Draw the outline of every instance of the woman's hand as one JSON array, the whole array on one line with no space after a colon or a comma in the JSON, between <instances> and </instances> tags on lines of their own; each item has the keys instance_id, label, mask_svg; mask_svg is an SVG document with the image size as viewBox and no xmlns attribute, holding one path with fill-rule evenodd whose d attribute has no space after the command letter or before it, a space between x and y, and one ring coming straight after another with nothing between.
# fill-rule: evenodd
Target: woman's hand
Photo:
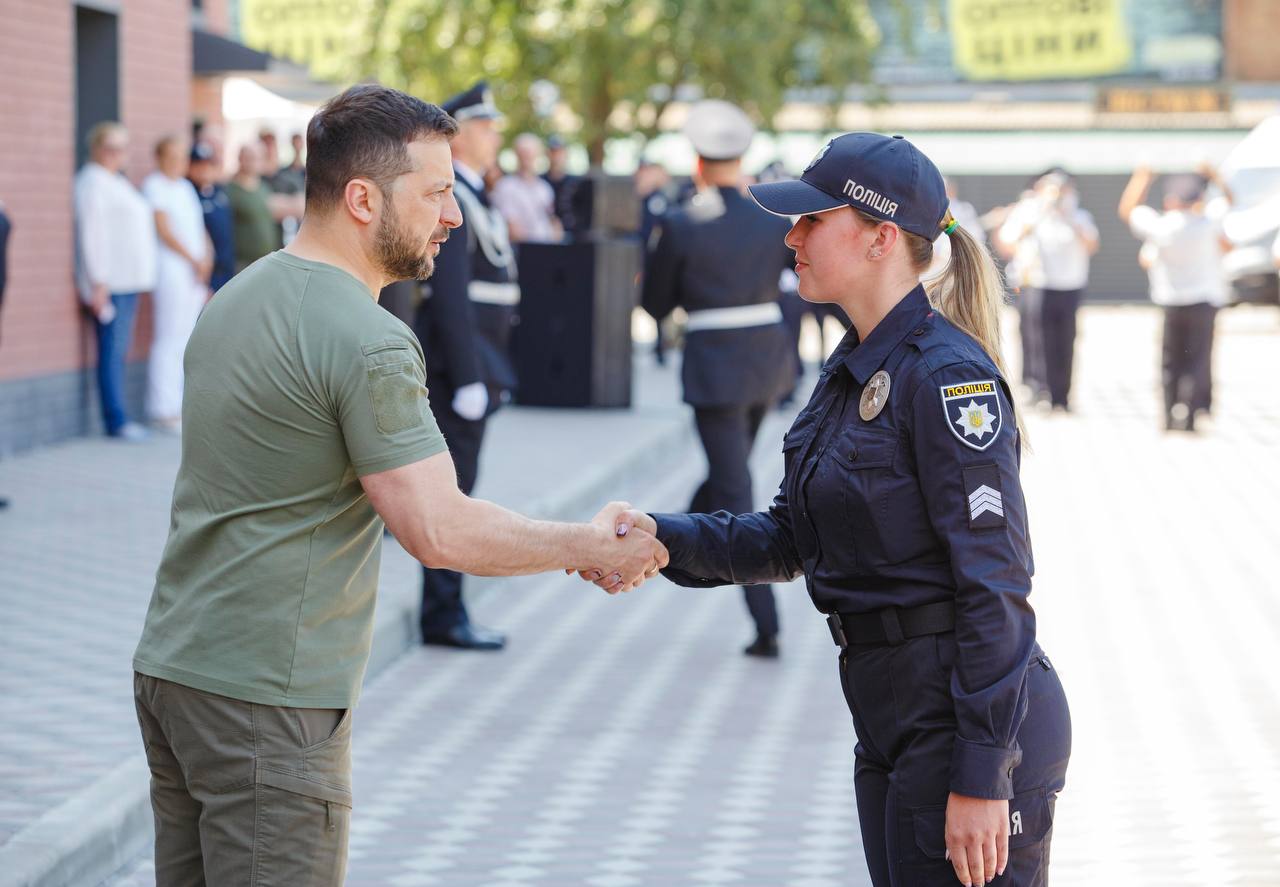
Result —
<instances>
[{"instance_id":1,"label":"woman's hand","mask_svg":"<svg viewBox=\"0 0 1280 887\"><path fill-rule=\"evenodd\" d=\"M617 537L626 537L632 529L637 529L648 535L656 537L657 529L656 521L648 514L638 511L629 502L615 501L605 506L593 519L591 523L610 529ZM660 563L656 563L644 575L641 580L622 585L618 573L610 573L601 568L581 570L577 571L580 577L586 581L591 582L611 593L630 590L640 585L642 580L655 576L661 567L667 565L665 556ZM566 568L566 573L571 574L576 571Z\"/></svg>"},{"instance_id":2,"label":"woman's hand","mask_svg":"<svg viewBox=\"0 0 1280 887\"><path fill-rule=\"evenodd\" d=\"M945 821L945 839L947 854L960 882L968 887L980 887L1004 873L1008 856L1009 822L1008 800L981 799L951 793L948 798Z\"/></svg>"}]
</instances>

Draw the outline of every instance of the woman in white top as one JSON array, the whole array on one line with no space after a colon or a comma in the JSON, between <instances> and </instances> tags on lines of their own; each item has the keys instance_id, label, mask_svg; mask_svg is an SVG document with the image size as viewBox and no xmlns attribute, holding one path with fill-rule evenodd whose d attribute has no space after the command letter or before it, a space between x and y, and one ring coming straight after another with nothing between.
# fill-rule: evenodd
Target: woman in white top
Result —
<instances>
[{"instance_id":1,"label":"woman in white top","mask_svg":"<svg viewBox=\"0 0 1280 887\"><path fill-rule=\"evenodd\" d=\"M1092 216L1079 206L1075 184L1065 172L1054 170L1037 181L1034 197L1010 217L999 233L1001 240L1018 247L1018 255L1027 258L1024 270L1026 285L1038 291L1040 339L1042 343L1046 387L1054 409L1068 410L1073 368L1078 309L1088 280L1091 256L1098 250L1099 238Z\"/></svg>"},{"instance_id":2,"label":"woman in white top","mask_svg":"<svg viewBox=\"0 0 1280 887\"><path fill-rule=\"evenodd\" d=\"M154 210L155 225L160 243L157 283L154 292L154 336L149 360L147 407L150 417L161 427L174 432L180 428L183 387L183 353L201 309L208 297L213 251L204 224L202 208L195 188L185 176L189 160L189 147L177 137L165 137L156 144L155 154L158 169L144 180L143 192Z\"/></svg>"},{"instance_id":3,"label":"woman in white top","mask_svg":"<svg viewBox=\"0 0 1280 887\"><path fill-rule=\"evenodd\" d=\"M1226 303L1227 290L1220 259L1227 248L1219 220L1205 214L1205 185L1212 180L1230 203L1230 192L1210 168L1198 175L1176 175L1165 182L1163 212L1143 204L1155 176L1148 167L1137 168L1122 195L1117 213L1143 243L1139 259L1149 275L1151 299L1164 309L1162 372L1166 430L1195 430L1196 416L1211 409L1211 360L1216 310Z\"/></svg>"},{"instance_id":4,"label":"woman in white top","mask_svg":"<svg viewBox=\"0 0 1280 887\"><path fill-rule=\"evenodd\" d=\"M145 429L128 419L124 395L125 360L129 350L138 296L154 288L156 271L156 233L148 203L121 172L127 156L128 134L118 123L106 122L94 126L88 137L91 158L76 176L74 190L77 243L77 284L82 298L95 320L98 344L98 381L104 422L108 435L126 440L142 440L148 435Z\"/></svg>"}]
</instances>

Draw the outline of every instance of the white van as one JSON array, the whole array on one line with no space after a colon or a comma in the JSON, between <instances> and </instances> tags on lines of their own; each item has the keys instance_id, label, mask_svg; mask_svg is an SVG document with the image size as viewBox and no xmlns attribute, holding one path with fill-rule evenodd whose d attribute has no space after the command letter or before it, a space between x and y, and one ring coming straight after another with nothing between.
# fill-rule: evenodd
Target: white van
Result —
<instances>
[{"instance_id":1,"label":"white van","mask_svg":"<svg viewBox=\"0 0 1280 887\"><path fill-rule=\"evenodd\" d=\"M1258 302L1274 304L1280 302L1280 283L1272 255L1272 247L1280 230L1280 114L1264 120L1230 152L1220 168L1221 176L1231 190L1234 202L1223 218L1223 232L1233 247L1223 258L1224 272L1231 287L1232 302Z\"/></svg>"}]
</instances>

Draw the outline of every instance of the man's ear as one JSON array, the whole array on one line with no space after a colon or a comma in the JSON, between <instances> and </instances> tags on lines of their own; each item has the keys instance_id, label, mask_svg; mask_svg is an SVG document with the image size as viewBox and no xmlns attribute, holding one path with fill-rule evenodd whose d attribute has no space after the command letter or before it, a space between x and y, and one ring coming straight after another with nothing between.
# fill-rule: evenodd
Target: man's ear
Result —
<instances>
[{"instance_id":1,"label":"man's ear","mask_svg":"<svg viewBox=\"0 0 1280 887\"><path fill-rule=\"evenodd\" d=\"M380 191L371 181L361 178L354 178L348 182L344 190L344 204L347 211L353 218L364 224L371 224L379 209L382 196Z\"/></svg>"}]
</instances>

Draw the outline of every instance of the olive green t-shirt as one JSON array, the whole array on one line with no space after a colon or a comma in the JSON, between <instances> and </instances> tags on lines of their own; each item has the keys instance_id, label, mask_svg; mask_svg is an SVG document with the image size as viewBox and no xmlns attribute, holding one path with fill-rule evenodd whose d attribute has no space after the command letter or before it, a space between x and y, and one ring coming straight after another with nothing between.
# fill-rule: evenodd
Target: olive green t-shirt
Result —
<instances>
[{"instance_id":1,"label":"olive green t-shirt","mask_svg":"<svg viewBox=\"0 0 1280 887\"><path fill-rule=\"evenodd\" d=\"M429 408L422 350L410 329L376 304L363 284L338 268L276 252L255 263L222 288L200 317L186 351L181 464L176 478L169 534L133 667L139 672L209 692L262 704L341 709L354 705L370 651L383 526L358 481L361 476L400 467L442 452L446 445Z\"/></svg>"},{"instance_id":2,"label":"olive green t-shirt","mask_svg":"<svg viewBox=\"0 0 1280 887\"><path fill-rule=\"evenodd\" d=\"M260 181L255 190L248 190L232 179L226 186L227 195L232 214L234 251L237 270L241 270L281 246L281 227L272 214L268 201L273 193L265 181Z\"/></svg>"}]
</instances>

